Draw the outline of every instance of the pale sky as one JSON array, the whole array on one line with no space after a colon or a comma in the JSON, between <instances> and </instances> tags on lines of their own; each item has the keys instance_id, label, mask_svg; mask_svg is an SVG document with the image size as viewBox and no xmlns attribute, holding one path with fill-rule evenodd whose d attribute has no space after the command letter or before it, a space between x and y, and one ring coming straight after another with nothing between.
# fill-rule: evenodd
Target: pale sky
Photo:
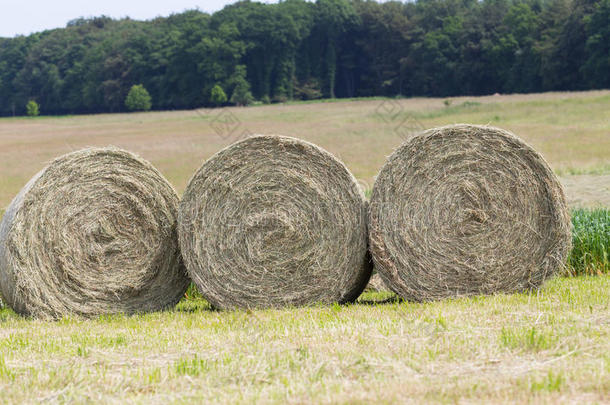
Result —
<instances>
[{"instance_id":1,"label":"pale sky","mask_svg":"<svg viewBox=\"0 0 610 405\"><path fill-rule=\"evenodd\" d=\"M94 0L0 0L0 37L12 37L20 34L25 35L47 29L62 27L69 21L79 17L91 17L105 15L115 18L129 17L138 20L145 20L154 18L158 16L166 16L186 10L198 8L202 11L210 13L222 9L225 5L233 3L237 0ZM278 0L256 0L265 3L274 3Z\"/></svg>"}]
</instances>

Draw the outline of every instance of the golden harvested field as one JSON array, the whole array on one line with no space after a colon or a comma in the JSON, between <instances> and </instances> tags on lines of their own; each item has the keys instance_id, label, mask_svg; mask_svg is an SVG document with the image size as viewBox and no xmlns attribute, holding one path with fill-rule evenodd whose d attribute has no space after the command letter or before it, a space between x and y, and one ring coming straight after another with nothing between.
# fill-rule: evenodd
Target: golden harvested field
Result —
<instances>
[{"instance_id":1,"label":"golden harvested field","mask_svg":"<svg viewBox=\"0 0 610 405\"><path fill-rule=\"evenodd\" d=\"M372 187L375 176L386 158L411 132L419 129L456 123L492 124L513 131L542 153L557 172L563 175L574 173L606 174L606 177L582 177L570 182L569 196L572 203L610 205L610 90L577 93L555 93L477 97L450 98L450 106L446 106L443 99L366 100L267 106L210 110L29 118L0 118L0 207L6 207L22 186L50 160L61 154L84 147L113 145L133 151L154 163L181 194L192 173L206 158L248 133L275 133L299 137L318 144L341 158L366 188ZM579 187L587 188L592 182L594 187L585 193L579 193ZM586 193L586 201L576 201Z\"/></svg>"}]
</instances>

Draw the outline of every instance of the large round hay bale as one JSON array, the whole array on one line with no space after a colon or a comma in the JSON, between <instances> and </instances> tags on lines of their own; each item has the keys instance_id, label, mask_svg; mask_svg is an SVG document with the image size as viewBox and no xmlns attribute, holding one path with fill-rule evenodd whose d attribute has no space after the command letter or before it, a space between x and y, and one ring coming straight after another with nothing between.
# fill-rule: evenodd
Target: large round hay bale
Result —
<instances>
[{"instance_id":1,"label":"large round hay bale","mask_svg":"<svg viewBox=\"0 0 610 405\"><path fill-rule=\"evenodd\" d=\"M179 237L181 249L188 272L204 297L220 309L295 306L316 303L346 302L355 300L366 286L372 267L367 251L366 206L363 194L355 179L345 166L329 153L310 143L293 138L277 136L254 136L234 144L214 155L196 172L187 187L179 208Z\"/></svg>"},{"instance_id":2,"label":"large round hay bale","mask_svg":"<svg viewBox=\"0 0 610 405\"><path fill-rule=\"evenodd\" d=\"M128 152L112 148L82 150L59 157L31 179L9 206L0 225L0 288L4 301L19 313L44 318L55 318L70 314L89 316L112 313L132 313L159 310L176 304L188 286L189 280L180 258L176 230L178 197L169 183L147 162Z\"/></svg>"},{"instance_id":3,"label":"large round hay bale","mask_svg":"<svg viewBox=\"0 0 610 405\"><path fill-rule=\"evenodd\" d=\"M426 131L407 141L390 156L378 176L372 192L369 217L369 233L372 253L376 268L386 284L405 299L423 301L459 296L521 291L538 287L564 265L571 243L570 220L562 187L541 155L510 132L488 126L454 125Z\"/></svg>"}]
</instances>

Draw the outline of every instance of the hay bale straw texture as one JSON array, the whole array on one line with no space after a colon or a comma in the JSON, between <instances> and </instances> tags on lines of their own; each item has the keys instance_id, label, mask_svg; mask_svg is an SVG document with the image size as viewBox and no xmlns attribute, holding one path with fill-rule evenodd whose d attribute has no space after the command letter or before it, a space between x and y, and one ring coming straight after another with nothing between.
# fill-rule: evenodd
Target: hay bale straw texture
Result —
<instances>
[{"instance_id":1,"label":"hay bale straw texture","mask_svg":"<svg viewBox=\"0 0 610 405\"><path fill-rule=\"evenodd\" d=\"M371 197L369 219L371 251L377 271L388 286L406 300L425 301L451 297L521 291L536 288L563 266L571 245L570 220L562 187L542 156L510 132L489 126L453 125L426 131L408 140L391 155L378 175Z\"/></svg>"},{"instance_id":2,"label":"hay bale straw texture","mask_svg":"<svg viewBox=\"0 0 610 405\"><path fill-rule=\"evenodd\" d=\"M329 153L310 143L290 137L259 135L238 142L219 152L204 163L188 184L179 208L179 235L180 245L188 272L204 297L216 307L222 309L297 306L315 303L348 302L356 299L368 283L372 267L367 251L366 206L363 194L355 179L345 166Z\"/></svg>"},{"instance_id":3,"label":"hay bale straw texture","mask_svg":"<svg viewBox=\"0 0 610 405\"><path fill-rule=\"evenodd\" d=\"M173 188L151 164L128 152L113 148L82 150L59 157L31 179L9 206L0 225L0 287L4 301L18 313L43 318L57 318L71 313L88 317L101 314L144 312L158 310L175 305L186 290L189 280L181 261L177 239L177 214L178 198Z\"/></svg>"}]
</instances>

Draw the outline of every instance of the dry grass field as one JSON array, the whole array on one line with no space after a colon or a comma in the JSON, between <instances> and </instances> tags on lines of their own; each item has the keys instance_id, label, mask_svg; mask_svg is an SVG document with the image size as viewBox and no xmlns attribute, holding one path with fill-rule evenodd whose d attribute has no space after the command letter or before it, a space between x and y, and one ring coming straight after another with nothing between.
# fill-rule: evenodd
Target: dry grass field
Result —
<instances>
[{"instance_id":1,"label":"dry grass field","mask_svg":"<svg viewBox=\"0 0 610 405\"><path fill-rule=\"evenodd\" d=\"M230 109L59 117L19 118L0 118L0 207L6 207L21 187L50 160L61 154L84 147L112 145L128 149L151 161L181 193L193 172L212 154L248 133L275 133L299 137L314 142L340 157L365 187L371 187L375 176L387 156L414 130L456 123L491 124L513 131L541 152L559 174L587 173L608 175L603 177L583 178L570 182L570 190L588 186L592 181L600 192L587 190L587 201L577 201L580 192L569 193L573 203L604 202L610 206L610 111L610 90L578 93L548 93L542 94L452 98L448 107L443 99L367 100L266 106Z\"/></svg>"},{"instance_id":2,"label":"dry grass field","mask_svg":"<svg viewBox=\"0 0 610 405\"><path fill-rule=\"evenodd\" d=\"M355 304L277 310L221 312L211 310L205 301L192 296L168 312L131 316L116 315L87 320L70 317L51 323L21 318L8 309L0 309L0 403L294 403L364 404L369 403L610 403L610 275L594 277L556 278L534 293L467 298L422 304L398 302L388 293L367 293ZM194 170L209 156L248 133L277 133L299 137L314 142L339 156L368 189L387 155L417 129L462 122L494 125L514 131L543 154L565 183L572 206L610 205L610 91L596 91L442 99L368 100L309 103L210 110L81 116L0 119L0 213L29 178L55 156L87 146L115 145L135 152L154 163L181 193Z\"/></svg>"}]
</instances>

